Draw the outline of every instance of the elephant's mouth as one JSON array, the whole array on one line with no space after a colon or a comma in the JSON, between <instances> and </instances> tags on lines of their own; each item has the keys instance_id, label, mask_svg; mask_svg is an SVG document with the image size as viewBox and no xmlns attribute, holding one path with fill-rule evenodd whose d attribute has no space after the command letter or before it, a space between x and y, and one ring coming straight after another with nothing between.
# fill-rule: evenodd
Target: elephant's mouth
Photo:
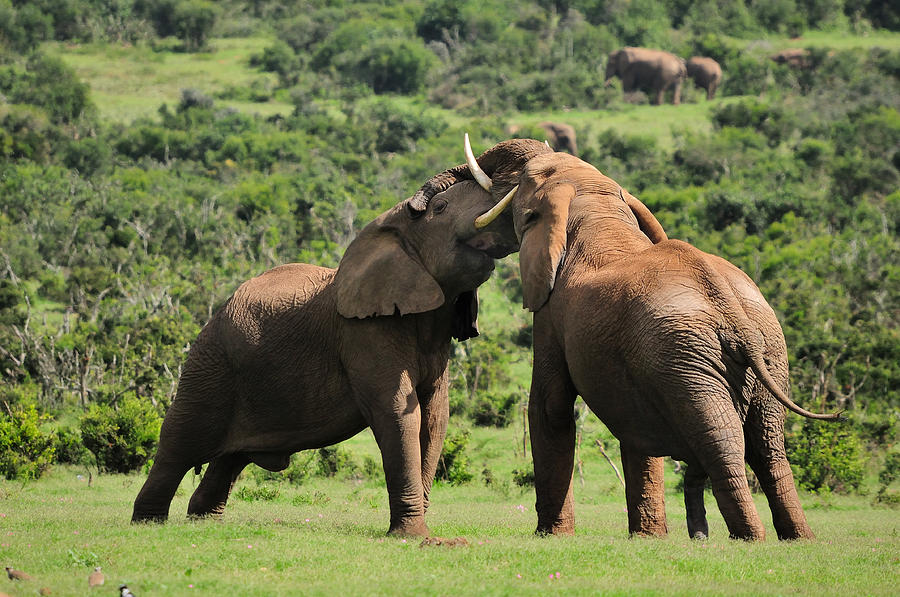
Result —
<instances>
[{"instance_id":1,"label":"elephant's mouth","mask_svg":"<svg viewBox=\"0 0 900 597\"><path fill-rule=\"evenodd\" d=\"M465 241L465 245L471 248L486 254L493 259L500 259L518 250L517 244L508 242L499 234L492 232L481 232Z\"/></svg>"}]
</instances>

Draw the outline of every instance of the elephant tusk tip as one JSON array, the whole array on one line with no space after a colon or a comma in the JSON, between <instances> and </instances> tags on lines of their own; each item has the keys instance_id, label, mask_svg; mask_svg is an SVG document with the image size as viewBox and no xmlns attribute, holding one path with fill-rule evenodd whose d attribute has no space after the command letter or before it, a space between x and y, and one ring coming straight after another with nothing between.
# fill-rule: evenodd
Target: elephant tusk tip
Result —
<instances>
[{"instance_id":1,"label":"elephant tusk tip","mask_svg":"<svg viewBox=\"0 0 900 597\"><path fill-rule=\"evenodd\" d=\"M490 191L492 187L492 180L480 167L477 162L472 151L468 133L464 133L464 151L468 168L473 177L484 190Z\"/></svg>"}]
</instances>

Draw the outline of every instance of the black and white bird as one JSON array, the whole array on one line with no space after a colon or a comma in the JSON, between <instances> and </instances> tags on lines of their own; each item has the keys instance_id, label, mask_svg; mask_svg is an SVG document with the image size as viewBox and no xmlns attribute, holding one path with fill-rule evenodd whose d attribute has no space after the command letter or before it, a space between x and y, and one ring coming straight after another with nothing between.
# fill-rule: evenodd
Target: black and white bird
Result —
<instances>
[{"instance_id":1,"label":"black and white bird","mask_svg":"<svg viewBox=\"0 0 900 597\"><path fill-rule=\"evenodd\" d=\"M124 584L119 587L120 593L120 597L135 597L135 594L127 587L128 586Z\"/></svg>"}]
</instances>

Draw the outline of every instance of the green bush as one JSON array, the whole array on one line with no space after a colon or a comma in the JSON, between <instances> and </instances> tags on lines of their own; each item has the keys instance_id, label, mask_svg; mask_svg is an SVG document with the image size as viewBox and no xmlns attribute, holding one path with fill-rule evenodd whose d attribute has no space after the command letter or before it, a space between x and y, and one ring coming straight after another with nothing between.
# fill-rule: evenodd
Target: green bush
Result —
<instances>
[{"instance_id":1,"label":"green bush","mask_svg":"<svg viewBox=\"0 0 900 597\"><path fill-rule=\"evenodd\" d=\"M863 481L864 469L864 455L862 445L858 438L847 425L839 423L827 423L806 419L798 431L786 434L786 447L797 484L809 491L829 490L838 493L847 493L858 492Z\"/></svg>"},{"instance_id":2,"label":"green bush","mask_svg":"<svg viewBox=\"0 0 900 597\"><path fill-rule=\"evenodd\" d=\"M203 48L219 14L219 7L212 2L204 0L186 0L177 4L172 17L174 21L174 34L184 42L186 48L190 50L197 50Z\"/></svg>"},{"instance_id":3,"label":"green bush","mask_svg":"<svg viewBox=\"0 0 900 597\"><path fill-rule=\"evenodd\" d=\"M45 432L40 429L41 423L47 420L47 416L39 416L34 405L12 410L7 404L5 409L0 411L0 474L9 480L20 479L37 479L50 467L54 458L54 435L50 432Z\"/></svg>"},{"instance_id":4,"label":"green bush","mask_svg":"<svg viewBox=\"0 0 900 597\"><path fill-rule=\"evenodd\" d=\"M436 479L447 482L452 485L461 485L467 483L473 479L474 475L469 469L469 459L465 453L469 442L470 434L467 430L450 431L445 438L437 470Z\"/></svg>"},{"instance_id":5,"label":"green bush","mask_svg":"<svg viewBox=\"0 0 900 597\"><path fill-rule=\"evenodd\" d=\"M517 468L512 471L513 482L520 487L529 487L534 486L535 480L533 466L526 469L521 469Z\"/></svg>"},{"instance_id":6,"label":"green bush","mask_svg":"<svg viewBox=\"0 0 900 597\"><path fill-rule=\"evenodd\" d=\"M81 465L89 462L90 454L84 445L80 433L77 429L69 428L60 428L56 430L54 441L55 458L58 463Z\"/></svg>"},{"instance_id":7,"label":"green bush","mask_svg":"<svg viewBox=\"0 0 900 597\"><path fill-rule=\"evenodd\" d=\"M514 408L518 402L518 394L497 394L490 392L480 392L474 404L470 407L469 414L474 424L480 426L506 427L512 421Z\"/></svg>"},{"instance_id":8,"label":"green bush","mask_svg":"<svg viewBox=\"0 0 900 597\"><path fill-rule=\"evenodd\" d=\"M354 458L352 453L338 445L334 445L317 449L317 454L316 471L318 475L325 477L333 477L339 474L346 476L351 476L358 472L359 468Z\"/></svg>"},{"instance_id":9,"label":"green bush","mask_svg":"<svg viewBox=\"0 0 900 597\"><path fill-rule=\"evenodd\" d=\"M874 502L896 507L900 506L900 492L890 490L891 485L900 479L900 451L893 451L888 454L878 477L879 481L879 488Z\"/></svg>"},{"instance_id":10,"label":"green bush","mask_svg":"<svg viewBox=\"0 0 900 597\"><path fill-rule=\"evenodd\" d=\"M272 487L265 485L260 485L252 488L246 485L241 487L235 493L235 497L240 500L249 502L256 501L272 501L276 499L280 496L280 490L276 487Z\"/></svg>"},{"instance_id":11,"label":"green bush","mask_svg":"<svg viewBox=\"0 0 900 597\"><path fill-rule=\"evenodd\" d=\"M127 473L140 469L151 456L158 440L161 423L161 419L150 403L134 397L127 397L119 402L118 407L93 403L79 421L83 444L94 456L98 469L103 472Z\"/></svg>"}]
</instances>

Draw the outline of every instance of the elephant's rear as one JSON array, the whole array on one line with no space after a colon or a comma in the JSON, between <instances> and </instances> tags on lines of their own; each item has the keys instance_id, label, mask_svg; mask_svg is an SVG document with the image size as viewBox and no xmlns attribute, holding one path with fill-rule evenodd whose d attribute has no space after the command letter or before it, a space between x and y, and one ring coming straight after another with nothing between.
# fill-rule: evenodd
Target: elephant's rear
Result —
<instances>
[{"instance_id":1,"label":"elephant's rear","mask_svg":"<svg viewBox=\"0 0 900 597\"><path fill-rule=\"evenodd\" d=\"M229 451L228 442L235 425L243 425L242 390L250 383L258 382L267 360L265 353L270 342L284 342L292 331L287 328L294 312L303 310L307 303L318 299L321 290L333 275L333 270L298 264L272 269L242 284L204 327L192 345L180 376L176 396L167 412L161 429L159 445L149 477L135 501L133 520L165 519L174 492L187 470L201 465ZM254 389L257 394L266 394L266 383Z\"/></svg>"}]
</instances>

